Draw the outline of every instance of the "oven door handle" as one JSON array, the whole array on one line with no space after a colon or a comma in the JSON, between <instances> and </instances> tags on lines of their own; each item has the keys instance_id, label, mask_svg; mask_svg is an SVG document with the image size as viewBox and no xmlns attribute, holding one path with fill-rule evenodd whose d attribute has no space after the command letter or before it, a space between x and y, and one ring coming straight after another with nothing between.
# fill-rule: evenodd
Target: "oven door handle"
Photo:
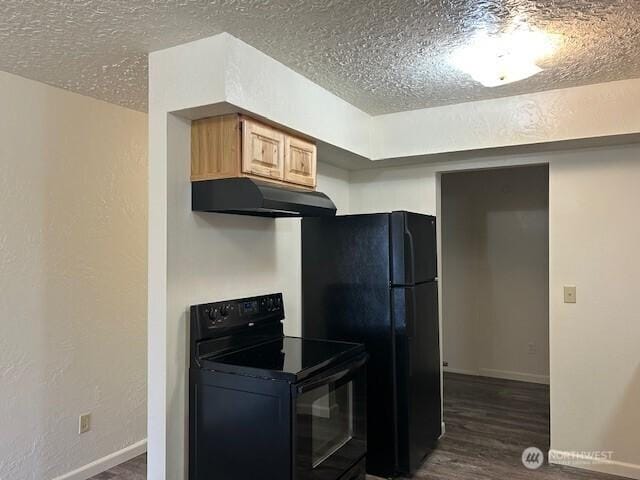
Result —
<instances>
[{"instance_id":1,"label":"oven door handle","mask_svg":"<svg viewBox=\"0 0 640 480\"><path fill-rule=\"evenodd\" d=\"M307 382L304 382L297 387L297 393L302 394L326 384L334 383L354 373L364 365L368 359L368 355L367 353L354 362L350 362L350 366L335 373L319 378L315 378Z\"/></svg>"}]
</instances>

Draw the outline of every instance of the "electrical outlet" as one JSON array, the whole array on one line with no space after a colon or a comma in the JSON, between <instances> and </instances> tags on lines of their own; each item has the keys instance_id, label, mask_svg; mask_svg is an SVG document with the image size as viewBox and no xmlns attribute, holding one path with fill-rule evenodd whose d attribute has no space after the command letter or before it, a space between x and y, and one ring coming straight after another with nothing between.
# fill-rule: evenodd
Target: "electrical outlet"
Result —
<instances>
[{"instance_id":1,"label":"electrical outlet","mask_svg":"<svg viewBox=\"0 0 640 480\"><path fill-rule=\"evenodd\" d=\"M79 416L79 426L78 433L81 434L85 433L89 431L91 427L91 413L87 413Z\"/></svg>"},{"instance_id":2,"label":"electrical outlet","mask_svg":"<svg viewBox=\"0 0 640 480\"><path fill-rule=\"evenodd\" d=\"M564 286L564 303L576 303L576 287L574 286Z\"/></svg>"},{"instance_id":3,"label":"electrical outlet","mask_svg":"<svg viewBox=\"0 0 640 480\"><path fill-rule=\"evenodd\" d=\"M534 342L530 342L528 345L528 353L531 355L535 355L537 352L537 348L535 343Z\"/></svg>"}]
</instances>

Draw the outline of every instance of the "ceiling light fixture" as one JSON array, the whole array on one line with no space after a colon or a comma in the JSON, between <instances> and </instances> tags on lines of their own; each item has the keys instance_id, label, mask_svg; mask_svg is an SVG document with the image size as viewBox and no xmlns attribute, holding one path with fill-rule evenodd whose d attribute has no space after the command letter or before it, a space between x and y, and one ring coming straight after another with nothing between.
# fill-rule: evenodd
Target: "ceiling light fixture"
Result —
<instances>
[{"instance_id":1,"label":"ceiling light fixture","mask_svg":"<svg viewBox=\"0 0 640 480\"><path fill-rule=\"evenodd\" d=\"M494 87L518 81L532 76L543 70L537 63L550 56L557 48L559 36L529 29L521 26L510 31L496 35L489 35L485 32L478 33L469 45L462 47L455 51L452 57L452 62L455 67L467 73L475 80L487 87Z\"/></svg>"}]
</instances>

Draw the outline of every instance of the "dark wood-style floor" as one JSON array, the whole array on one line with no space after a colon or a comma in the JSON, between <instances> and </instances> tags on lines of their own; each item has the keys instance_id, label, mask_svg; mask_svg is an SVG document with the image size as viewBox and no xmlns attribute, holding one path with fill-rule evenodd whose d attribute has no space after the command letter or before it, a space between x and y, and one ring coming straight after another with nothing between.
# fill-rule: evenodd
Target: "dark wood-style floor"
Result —
<instances>
[{"instance_id":1,"label":"dark wood-style floor","mask_svg":"<svg viewBox=\"0 0 640 480\"><path fill-rule=\"evenodd\" d=\"M437 449L429 456L413 478L423 480L519 480L523 479L552 480L619 480L621 478L546 464L536 471L527 470L521 463L521 455L525 448L534 446L546 453L549 447L549 387L543 385L453 374L445 374L445 399L444 418L446 426L446 434L440 442ZM98 475L91 480L145 480L146 454Z\"/></svg>"},{"instance_id":2,"label":"dark wood-style floor","mask_svg":"<svg viewBox=\"0 0 640 480\"><path fill-rule=\"evenodd\" d=\"M413 478L424 480L518 480L523 479L552 480L620 480L620 477L596 474L581 470L545 464L537 470L529 470L524 467L521 460L523 449L534 446L547 453L549 448L549 387L545 385L455 374L446 374L444 385L444 417L446 434L440 441L436 450L429 456Z\"/></svg>"},{"instance_id":3,"label":"dark wood-style floor","mask_svg":"<svg viewBox=\"0 0 640 480\"><path fill-rule=\"evenodd\" d=\"M101 473L88 480L146 480L146 474L147 458L146 454L143 454L130 460L107 471Z\"/></svg>"}]
</instances>

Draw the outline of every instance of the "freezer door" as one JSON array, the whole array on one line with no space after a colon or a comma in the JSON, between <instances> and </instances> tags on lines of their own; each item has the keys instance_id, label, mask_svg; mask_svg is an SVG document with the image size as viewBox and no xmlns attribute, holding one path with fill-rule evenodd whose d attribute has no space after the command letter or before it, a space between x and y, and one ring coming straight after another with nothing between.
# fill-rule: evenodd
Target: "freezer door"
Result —
<instances>
[{"instance_id":1,"label":"freezer door","mask_svg":"<svg viewBox=\"0 0 640 480\"><path fill-rule=\"evenodd\" d=\"M436 219L432 216L400 211L391 213L391 255L392 285L411 285L433 280L437 277Z\"/></svg>"},{"instance_id":2,"label":"freezer door","mask_svg":"<svg viewBox=\"0 0 640 480\"><path fill-rule=\"evenodd\" d=\"M392 289L393 305L393 316L396 344L396 364L398 423L398 473L409 474L415 471L420 465L424 457L434 446L441 433L441 389L439 333L437 291L437 282L427 282L414 287L396 287Z\"/></svg>"}]
</instances>

